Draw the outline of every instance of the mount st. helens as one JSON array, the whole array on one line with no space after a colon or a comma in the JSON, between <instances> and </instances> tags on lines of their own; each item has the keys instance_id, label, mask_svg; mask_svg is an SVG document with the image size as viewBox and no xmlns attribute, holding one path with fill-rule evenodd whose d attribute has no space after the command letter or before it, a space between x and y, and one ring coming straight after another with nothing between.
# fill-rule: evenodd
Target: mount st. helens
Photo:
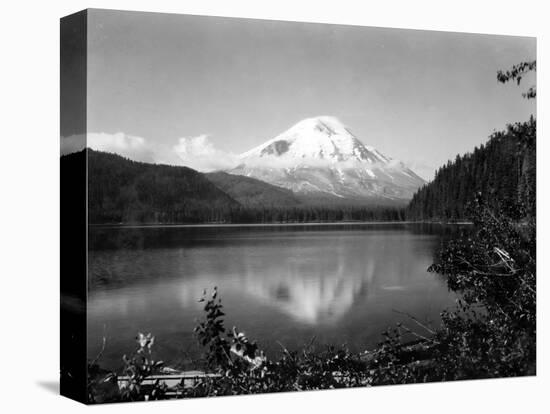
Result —
<instances>
[{"instance_id":1,"label":"mount st. helens","mask_svg":"<svg viewBox=\"0 0 550 414\"><path fill-rule=\"evenodd\" d=\"M241 155L239 165L227 172L255 178L280 187L287 188L300 195L311 197L326 196L346 200L365 201L372 200L393 202L408 201L414 193L425 181L402 163L385 156L375 149L365 145L355 136L336 117L322 116L302 120L283 133L259 146Z\"/></svg>"}]
</instances>

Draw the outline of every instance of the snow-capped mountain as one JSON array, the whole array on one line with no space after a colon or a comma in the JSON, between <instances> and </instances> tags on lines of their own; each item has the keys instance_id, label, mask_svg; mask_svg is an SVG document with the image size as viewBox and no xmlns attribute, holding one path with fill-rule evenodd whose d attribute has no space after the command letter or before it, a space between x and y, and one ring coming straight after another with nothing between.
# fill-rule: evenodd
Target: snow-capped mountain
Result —
<instances>
[{"instance_id":1,"label":"snow-capped mountain","mask_svg":"<svg viewBox=\"0 0 550 414\"><path fill-rule=\"evenodd\" d=\"M229 173L249 176L282 187L290 189L297 193L329 195L345 199L380 198L396 200L402 200L411 198L415 190L426 182L405 165L384 155L372 147L365 145L345 126L335 117L321 116L302 120L283 133L259 146L240 155L240 164Z\"/></svg>"}]
</instances>

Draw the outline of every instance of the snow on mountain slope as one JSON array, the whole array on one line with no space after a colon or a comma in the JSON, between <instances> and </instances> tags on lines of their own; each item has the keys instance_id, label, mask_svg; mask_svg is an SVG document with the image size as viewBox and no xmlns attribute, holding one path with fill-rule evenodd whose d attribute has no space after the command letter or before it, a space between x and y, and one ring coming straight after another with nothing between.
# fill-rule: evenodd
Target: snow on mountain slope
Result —
<instances>
[{"instance_id":1,"label":"snow on mountain slope","mask_svg":"<svg viewBox=\"0 0 550 414\"><path fill-rule=\"evenodd\" d=\"M278 186L290 189L296 192L305 194L322 193L342 198L360 199L364 198L409 199L417 188L425 181L403 164L382 154L374 148L365 145L346 127L336 118L327 115L303 120L276 137L255 148L242 154L239 165L228 172L259 179Z\"/></svg>"}]
</instances>

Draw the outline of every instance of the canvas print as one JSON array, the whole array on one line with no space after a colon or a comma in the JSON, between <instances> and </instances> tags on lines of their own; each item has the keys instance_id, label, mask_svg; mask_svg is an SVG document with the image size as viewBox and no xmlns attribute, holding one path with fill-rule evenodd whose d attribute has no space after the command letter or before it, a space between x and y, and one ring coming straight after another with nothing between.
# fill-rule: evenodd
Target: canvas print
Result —
<instances>
[{"instance_id":1,"label":"canvas print","mask_svg":"<svg viewBox=\"0 0 550 414\"><path fill-rule=\"evenodd\" d=\"M137 401L327 389L536 375L536 38L91 9L61 19L61 393L86 403Z\"/></svg>"}]
</instances>

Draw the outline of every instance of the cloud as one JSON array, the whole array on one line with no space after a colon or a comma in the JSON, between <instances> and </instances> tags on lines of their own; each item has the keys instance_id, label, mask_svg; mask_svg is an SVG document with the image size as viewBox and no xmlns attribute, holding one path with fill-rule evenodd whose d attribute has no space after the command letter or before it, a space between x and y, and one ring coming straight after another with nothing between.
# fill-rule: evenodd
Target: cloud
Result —
<instances>
[{"instance_id":1,"label":"cloud","mask_svg":"<svg viewBox=\"0 0 550 414\"><path fill-rule=\"evenodd\" d=\"M109 152L118 154L136 161L149 162L156 162L157 156L152 146L148 143L146 139L141 137L129 135L119 132L114 134L104 133L87 133L87 146L90 148L95 150Z\"/></svg>"},{"instance_id":2,"label":"cloud","mask_svg":"<svg viewBox=\"0 0 550 414\"><path fill-rule=\"evenodd\" d=\"M60 154L63 156L71 153L78 152L84 149L86 145L86 140L84 134L76 134L66 137L61 136L60 145Z\"/></svg>"},{"instance_id":3,"label":"cloud","mask_svg":"<svg viewBox=\"0 0 550 414\"><path fill-rule=\"evenodd\" d=\"M153 148L145 138L130 135L120 132L112 134L108 133L97 133L77 134L65 137L61 137L60 148L61 156L82 150L86 147L99 151L114 153L136 161L151 162L156 162L158 156Z\"/></svg>"},{"instance_id":4,"label":"cloud","mask_svg":"<svg viewBox=\"0 0 550 414\"><path fill-rule=\"evenodd\" d=\"M120 132L112 134L108 133L97 133L93 132L86 135L82 134L61 137L61 156L82 150L86 147L99 151L114 153L136 161L152 163L185 166L204 172L232 168L238 164L238 155L215 148L207 135L203 134L195 137L179 138L176 145L165 145L153 144L143 137L130 135Z\"/></svg>"},{"instance_id":5,"label":"cloud","mask_svg":"<svg viewBox=\"0 0 550 414\"><path fill-rule=\"evenodd\" d=\"M426 181L430 181L434 179L435 173L437 168L430 164L420 161L407 161L406 164L410 169Z\"/></svg>"},{"instance_id":6,"label":"cloud","mask_svg":"<svg viewBox=\"0 0 550 414\"><path fill-rule=\"evenodd\" d=\"M239 157L235 154L221 150L216 148L207 135L203 134L195 137L179 138L178 142L172 149L179 159L181 164L205 172L223 169L228 169L237 165Z\"/></svg>"}]
</instances>

